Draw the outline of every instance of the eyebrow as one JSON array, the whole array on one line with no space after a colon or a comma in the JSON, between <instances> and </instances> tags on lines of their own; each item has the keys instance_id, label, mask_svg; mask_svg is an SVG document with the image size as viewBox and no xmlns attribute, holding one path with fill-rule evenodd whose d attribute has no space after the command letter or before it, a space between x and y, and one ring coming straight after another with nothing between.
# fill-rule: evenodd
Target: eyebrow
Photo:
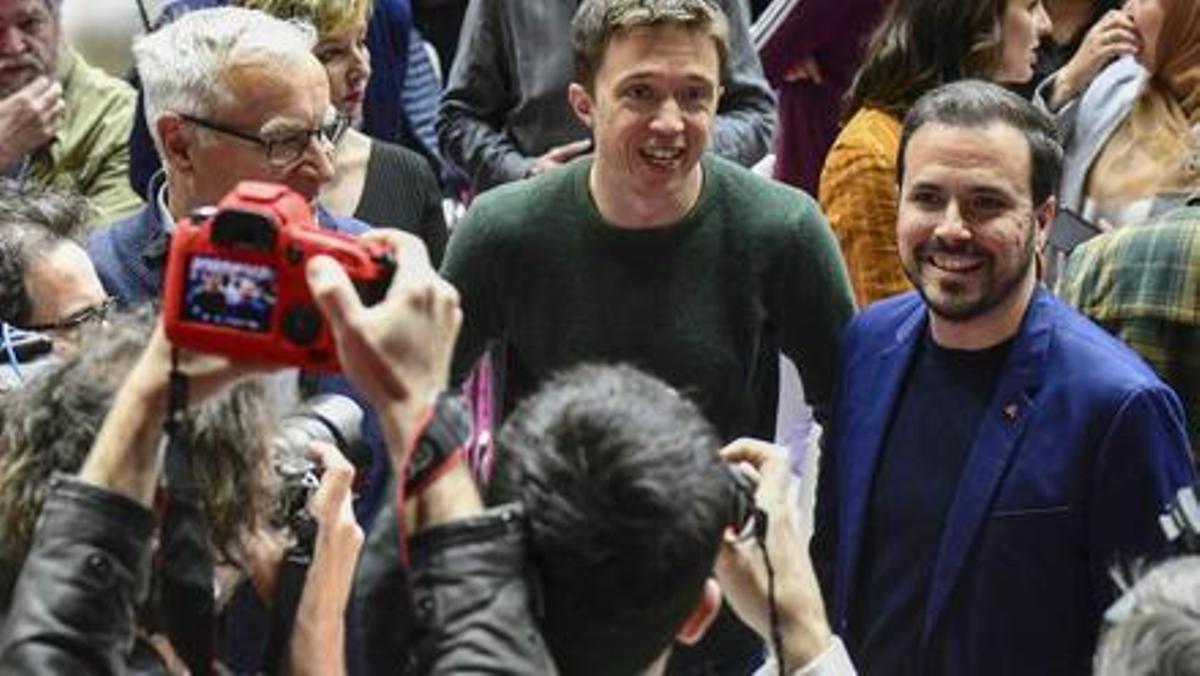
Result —
<instances>
[{"instance_id":1,"label":"eyebrow","mask_svg":"<svg viewBox=\"0 0 1200 676\"><path fill-rule=\"evenodd\" d=\"M648 71L639 71L627 75L617 82L622 86L630 83L651 80L657 80L663 78L660 74ZM701 84L716 88L716 82L708 78L698 74L687 74L682 77L691 84Z\"/></svg>"},{"instance_id":2,"label":"eyebrow","mask_svg":"<svg viewBox=\"0 0 1200 676\"><path fill-rule=\"evenodd\" d=\"M266 137L284 134L302 133L311 131L327 123L324 116L311 126L294 118L280 118L276 117L269 120L260 127L258 133Z\"/></svg>"}]
</instances>

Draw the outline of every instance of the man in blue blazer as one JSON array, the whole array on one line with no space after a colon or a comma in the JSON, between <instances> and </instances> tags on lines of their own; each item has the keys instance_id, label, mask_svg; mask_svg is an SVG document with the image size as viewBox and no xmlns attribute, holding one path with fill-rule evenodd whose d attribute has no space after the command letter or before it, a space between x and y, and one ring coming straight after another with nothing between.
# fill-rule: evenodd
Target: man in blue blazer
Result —
<instances>
[{"instance_id":1,"label":"man in blue blazer","mask_svg":"<svg viewBox=\"0 0 1200 676\"><path fill-rule=\"evenodd\" d=\"M1132 352L1038 285L1036 254L1056 209L1053 195L1063 155L1052 122L1022 99L988 83L960 82L936 90L919 101L905 121L900 150L898 250L915 291L871 306L852 323L844 337L839 390L820 479L813 551L832 622L863 674L1087 674L1102 614L1116 594L1109 570L1155 553L1163 545L1155 516L1176 490L1194 480L1181 405L1171 390Z\"/></svg>"}]
</instances>

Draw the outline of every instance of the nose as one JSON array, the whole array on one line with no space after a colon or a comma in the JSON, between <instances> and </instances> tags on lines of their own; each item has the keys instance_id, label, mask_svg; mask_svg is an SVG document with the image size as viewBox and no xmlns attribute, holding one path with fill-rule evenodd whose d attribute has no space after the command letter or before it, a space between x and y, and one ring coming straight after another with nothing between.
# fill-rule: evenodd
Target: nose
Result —
<instances>
[{"instance_id":1,"label":"nose","mask_svg":"<svg viewBox=\"0 0 1200 676\"><path fill-rule=\"evenodd\" d=\"M668 96L657 111L651 124L652 130L666 134L675 134L683 132L683 111L672 96Z\"/></svg>"},{"instance_id":2,"label":"nose","mask_svg":"<svg viewBox=\"0 0 1200 676\"><path fill-rule=\"evenodd\" d=\"M1044 38L1050 34L1052 29L1052 22L1043 3L1039 1L1035 13L1035 29L1039 38Z\"/></svg>"},{"instance_id":3,"label":"nose","mask_svg":"<svg viewBox=\"0 0 1200 676\"><path fill-rule=\"evenodd\" d=\"M334 168L333 159L335 148L333 143L320 134L313 134L303 156L288 170L290 174L298 174L320 185L326 184L334 176Z\"/></svg>"},{"instance_id":4,"label":"nose","mask_svg":"<svg viewBox=\"0 0 1200 676\"><path fill-rule=\"evenodd\" d=\"M966 241L970 239L972 234L955 199L951 200L947 205L941 219L937 224L933 233L935 237L944 241L955 242Z\"/></svg>"},{"instance_id":5,"label":"nose","mask_svg":"<svg viewBox=\"0 0 1200 676\"><path fill-rule=\"evenodd\" d=\"M17 54L25 51L25 38L23 33L15 26L8 26L0 29L0 54Z\"/></svg>"},{"instance_id":6,"label":"nose","mask_svg":"<svg viewBox=\"0 0 1200 676\"><path fill-rule=\"evenodd\" d=\"M354 46L351 51L352 57L350 72L362 81L368 80L371 74L370 53L368 46L364 44Z\"/></svg>"}]
</instances>

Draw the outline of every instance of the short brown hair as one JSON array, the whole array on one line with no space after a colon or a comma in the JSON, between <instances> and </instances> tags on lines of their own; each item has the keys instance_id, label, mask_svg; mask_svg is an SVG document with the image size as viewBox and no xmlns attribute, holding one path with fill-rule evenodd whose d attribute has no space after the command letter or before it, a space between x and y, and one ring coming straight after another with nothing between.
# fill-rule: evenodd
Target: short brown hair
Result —
<instances>
[{"instance_id":1,"label":"short brown hair","mask_svg":"<svg viewBox=\"0 0 1200 676\"><path fill-rule=\"evenodd\" d=\"M691 30L704 30L714 40L718 53L721 81L726 79L729 49L729 31L728 20L723 11L711 0L583 0L572 21L571 32L575 81L591 91L608 44L614 36L638 27L675 25Z\"/></svg>"}]
</instances>

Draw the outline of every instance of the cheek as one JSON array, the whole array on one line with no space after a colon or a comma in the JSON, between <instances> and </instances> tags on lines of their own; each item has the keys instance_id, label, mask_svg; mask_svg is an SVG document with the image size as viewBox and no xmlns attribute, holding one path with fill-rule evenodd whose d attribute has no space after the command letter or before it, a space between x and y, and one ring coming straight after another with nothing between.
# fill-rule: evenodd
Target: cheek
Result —
<instances>
[{"instance_id":1,"label":"cheek","mask_svg":"<svg viewBox=\"0 0 1200 676\"><path fill-rule=\"evenodd\" d=\"M905 214L902 210L898 217L894 235L900 254L904 256L926 239L935 227L929 219L920 217L913 214Z\"/></svg>"}]
</instances>

